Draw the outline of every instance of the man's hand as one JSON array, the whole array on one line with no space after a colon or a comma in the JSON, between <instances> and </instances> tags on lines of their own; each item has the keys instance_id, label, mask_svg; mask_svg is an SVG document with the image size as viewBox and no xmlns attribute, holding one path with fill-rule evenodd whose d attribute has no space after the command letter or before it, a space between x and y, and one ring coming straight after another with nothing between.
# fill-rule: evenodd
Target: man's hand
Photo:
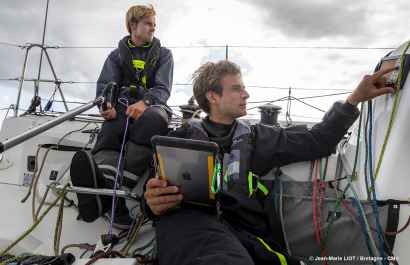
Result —
<instances>
[{"instance_id":1,"label":"man's hand","mask_svg":"<svg viewBox=\"0 0 410 265\"><path fill-rule=\"evenodd\" d=\"M110 102L107 102L107 110L105 111L102 110L102 107L100 107L99 111L101 116L106 120L110 120L115 119L117 114L116 111L112 106Z\"/></svg>"},{"instance_id":2,"label":"man's hand","mask_svg":"<svg viewBox=\"0 0 410 265\"><path fill-rule=\"evenodd\" d=\"M399 68L396 65L395 67L391 67L380 70L372 75L367 75L363 78L361 82L357 87L347 99L348 102L353 105L357 105L361 102L367 101L372 99L378 96L389 93L394 93L395 89L391 87L386 87L386 78L382 77L385 74Z\"/></svg>"},{"instance_id":3,"label":"man's hand","mask_svg":"<svg viewBox=\"0 0 410 265\"><path fill-rule=\"evenodd\" d=\"M179 190L177 186L168 186L166 181L155 179L150 179L146 185L146 190L144 194L147 204L150 208L153 213L157 215L161 215L165 213L169 209L178 205L181 201L183 197L182 194L176 194Z\"/></svg>"},{"instance_id":4,"label":"man's hand","mask_svg":"<svg viewBox=\"0 0 410 265\"><path fill-rule=\"evenodd\" d=\"M140 101L132 105L130 105L127 109L127 110L125 114L129 116L129 117L135 119L133 120L138 120L141 116L144 109L148 107L143 101Z\"/></svg>"}]
</instances>

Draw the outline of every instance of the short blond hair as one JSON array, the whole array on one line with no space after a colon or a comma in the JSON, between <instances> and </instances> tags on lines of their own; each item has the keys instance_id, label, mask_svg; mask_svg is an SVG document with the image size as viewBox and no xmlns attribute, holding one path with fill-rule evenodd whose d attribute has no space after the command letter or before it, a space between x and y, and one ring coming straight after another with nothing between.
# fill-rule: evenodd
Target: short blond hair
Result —
<instances>
[{"instance_id":1,"label":"short blond hair","mask_svg":"<svg viewBox=\"0 0 410 265\"><path fill-rule=\"evenodd\" d=\"M220 96L222 96L222 78L229 74L236 75L242 77L241 69L238 65L228 60L222 60L217 63L208 62L201 66L194 72L193 77L193 93L196 100L199 106L202 110L208 114L210 113L210 108L208 99L206 97L206 93L209 91L215 92Z\"/></svg>"},{"instance_id":2,"label":"short blond hair","mask_svg":"<svg viewBox=\"0 0 410 265\"><path fill-rule=\"evenodd\" d=\"M155 16L156 12L153 6L150 4L149 6L141 5L132 6L127 12L126 15L126 26L129 33L130 35L131 33L131 29L130 22L134 22L137 24L144 17L151 16Z\"/></svg>"}]
</instances>

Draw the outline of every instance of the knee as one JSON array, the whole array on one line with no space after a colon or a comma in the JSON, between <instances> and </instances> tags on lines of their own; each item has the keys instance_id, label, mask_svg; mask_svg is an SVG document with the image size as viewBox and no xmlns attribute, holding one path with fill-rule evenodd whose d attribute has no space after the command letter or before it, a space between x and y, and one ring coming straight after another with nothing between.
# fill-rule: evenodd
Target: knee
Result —
<instances>
[{"instance_id":1,"label":"knee","mask_svg":"<svg viewBox=\"0 0 410 265\"><path fill-rule=\"evenodd\" d=\"M166 111L161 108L157 107L152 107L154 108L149 108L145 110L143 115L142 115L138 121L139 123L143 123L147 125L162 126L160 127L165 126L165 127L169 125L169 119L167 114Z\"/></svg>"}]
</instances>

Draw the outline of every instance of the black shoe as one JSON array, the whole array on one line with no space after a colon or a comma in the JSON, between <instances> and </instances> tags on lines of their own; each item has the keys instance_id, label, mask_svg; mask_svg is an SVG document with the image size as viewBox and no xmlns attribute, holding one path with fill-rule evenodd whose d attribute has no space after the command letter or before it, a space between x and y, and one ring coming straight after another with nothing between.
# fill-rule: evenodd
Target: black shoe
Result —
<instances>
[{"instance_id":1,"label":"black shoe","mask_svg":"<svg viewBox=\"0 0 410 265\"><path fill-rule=\"evenodd\" d=\"M75 186L93 188L109 188L108 182L101 172L91 154L86 151L79 151L74 154L71 164L70 171L72 184ZM92 222L107 212L111 204L111 197L107 196L90 194L77 193L78 203L80 215L85 222Z\"/></svg>"},{"instance_id":2,"label":"black shoe","mask_svg":"<svg viewBox=\"0 0 410 265\"><path fill-rule=\"evenodd\" d=\"M126 205L125 198L118 198L118 200L115 211L113 222L113 227L123 230L129 229L131 226L133 220L129 215L129 211ZM104 216L111 220L111 208L110 208L107 213L104 214Z\"/></svg>"}]
</instances>

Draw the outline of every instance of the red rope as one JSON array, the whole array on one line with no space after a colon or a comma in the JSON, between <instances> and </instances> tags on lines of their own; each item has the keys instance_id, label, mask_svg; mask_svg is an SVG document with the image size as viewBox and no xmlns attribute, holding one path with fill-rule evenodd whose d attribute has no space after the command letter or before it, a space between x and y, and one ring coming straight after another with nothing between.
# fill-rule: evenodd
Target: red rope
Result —
<instances>
[{"instance_id":1,"label":"red rope","mask_svg":"<svg viewBox=\"0 0 410 265\"><path fill-rule=\"evenodd\" d=\"M134 258L138 258L137 259L140 264L146 264L157 265L159 264L158 259L158 258L149 259L146 257L140 254L136 254L132 257Z\"/></svg>"},{"instance_id":2,"label":"red rope","mask_svg":"<svg viewBox=\"0 0 410 265\"><path fill-rule=\"evenodd\" d=\"M388 235L396 235L404 231L410 224L410 215L407 222L401 229L400 229L394 232L388 232L382 231L383 234ZM360 220L359 216L354 212L344 199L342 199L342 201L351 213L359 220ZM371 230L377 232L377 229L373 228L374 227L369 226Z\"/></svg>"},{"instance_id":3,"label":"red rope","mask_svg":"<svg viewBox=\"0 0 410 265\"><path fill-rule=\"evenodd\" d=\"M317 226L316 213L316 188L318 171L319 163L319 159L316 163L316 167L314 184L313 191L313 210L314 224L315 232L318 243L319 247L320 245L320 239L318 230ZM323 248L320 249L321 255L322 257L326 257L324 255ZM325 263L325 259L323 260L324 264L324 265L328 265Z\"/></svg>"},{"instance_id":4,"label":"red rope","mask_svg":"<svg viewBox=\"0 0 410 265\"><path fill-rule=\"evenodd\" d=\"M326 182L321 180L320 179L318 188L320 191L320 196L318 208L318 217L319 221L318 226L319 226L320 238L323 238L324 233L323 231L322 220L321 215L322 217L321 210L322 206L324 197L324 192L326 188ZM324 256L327 257L327 251L324 243L322 246L322 251ZM325 265L329 265L329 263L327 259L323 261Z\"/></svg>"},{"instance_id":5,"label":"red rope","mask_svg":"<svg viewBox=\"0 0 410 265\"><path fill-rule=\"evenodd\" d=\"M116 251L106 251L108 252L104 252L100 254L93 258L84 265L89 265L93 263L99 259L105 257L105 256L114 255L119 256L121 258L125 258L120 252Z\"/></svg>"}]
</instances>

